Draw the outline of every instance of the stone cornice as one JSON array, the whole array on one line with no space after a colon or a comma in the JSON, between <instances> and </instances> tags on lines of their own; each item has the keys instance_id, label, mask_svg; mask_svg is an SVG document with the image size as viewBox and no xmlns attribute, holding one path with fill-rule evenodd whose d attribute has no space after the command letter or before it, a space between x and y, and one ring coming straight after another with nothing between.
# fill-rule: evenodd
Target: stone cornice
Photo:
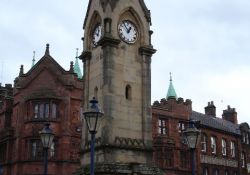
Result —
<instances>
[{"instance_id":1,"label":"stone cornice","mask_svg":"<svg viewBox=\"0 0 250 175\"><path fill-rule=\"evenodd\" d=\"M151 57L155 52L156 54L156 49L155 49L151 46L143 46L139 48L139 53L143 55L150 56Z\"/></svg>"},{"instance_id":2,"label":"stone cornice","mask_svg":"<svg viewBox=\"0 0 250 175\"><path fill-rule=\"evenodd\" d=\"M82 60L82 62L86 62L86 60L90 60L92 56L92 53L89 51L83 51L81 55L79 57L80 60Z\"/></svg>"},{"instance_id":3,"label":"stone cornice","mask_svg":"<svg viewBox=\"0 0 250 175\"><path fill-rule=\"evenodd\" d=\"M108 46L117 47L121 41L120 40L113 37L109 34L105 34L103 38L99 41L99 45L101 45L103 47Z\"/></svg>"}]
</instances>

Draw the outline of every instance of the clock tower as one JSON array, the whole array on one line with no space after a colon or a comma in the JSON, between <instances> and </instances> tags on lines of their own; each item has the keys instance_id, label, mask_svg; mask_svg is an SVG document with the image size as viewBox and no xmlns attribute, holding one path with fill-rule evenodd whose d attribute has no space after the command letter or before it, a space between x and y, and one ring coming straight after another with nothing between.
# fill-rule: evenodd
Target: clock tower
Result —
<instances>
[{"instance_id":1,"label":"clock tower","mask_svg":"<svg viewBox=\"0 0 250 175\"><path fill-rule=\"evenodd\" d=\"M104 119L96 135L95 158L95 170L96 174L159 174L158 169L152 167L152 148L151 115L151 56L156 52L151 43L151 36L152 32L150 29L151 21L150 12L147 8L143 0L89 0L88 8L84 22L84 38L83 51L81 58L84 63L84 110L87 110L89 101L92 97L96 97L104 114ZM87 167L89 163L90 137L88 133L86 125L83 125L83 132L82 136L83 142L83 155L82 164Z\"/></svg>"}]
</instances>

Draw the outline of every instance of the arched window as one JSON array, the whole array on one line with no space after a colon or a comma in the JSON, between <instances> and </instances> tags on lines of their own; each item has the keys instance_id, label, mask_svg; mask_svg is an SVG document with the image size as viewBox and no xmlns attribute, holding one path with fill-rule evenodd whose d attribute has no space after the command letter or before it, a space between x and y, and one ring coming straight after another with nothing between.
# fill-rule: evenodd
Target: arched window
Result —
<instances>
[{"instance_id":1,"label":"arched window","mask_svg":"<svg viewBox=\"0 0 250 175\"><path fill-rule=\"evenodd\" d=\"M131 100L132 96L132 90L130 85L127 85L125 89L125 97L127 100Z\"/></svg>"}]
</instances>

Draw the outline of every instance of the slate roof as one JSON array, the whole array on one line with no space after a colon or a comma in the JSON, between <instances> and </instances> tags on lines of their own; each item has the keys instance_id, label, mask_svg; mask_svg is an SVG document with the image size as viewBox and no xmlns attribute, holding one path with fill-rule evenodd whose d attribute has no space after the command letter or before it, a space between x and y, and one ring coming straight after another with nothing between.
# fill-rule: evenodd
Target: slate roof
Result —
<instances>
[{"instance_id":1,"label":"slate roof","mask_svg":"<svg viewBox=\"0 0 250 175\"><path fill-rule=\"evenodd\" d=\"M240 131L239 126L238 124L234 124L228 121L224 120L220 118L207 115L194 111L192 111L191 119L194 120L200 121L200 123L201 125L216 129L227 132L234 134L240 135Z\"/></svg>"}]
</instances>

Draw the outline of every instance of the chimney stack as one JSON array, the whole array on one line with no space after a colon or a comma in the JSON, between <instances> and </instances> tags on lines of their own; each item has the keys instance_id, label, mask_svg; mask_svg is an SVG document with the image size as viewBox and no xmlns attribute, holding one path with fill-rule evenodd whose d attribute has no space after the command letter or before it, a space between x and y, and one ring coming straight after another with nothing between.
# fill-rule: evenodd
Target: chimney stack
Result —
<instances>
[{"instance_id":1,"label":"chimney stack","mask_svg":"<svg viewBox=\"0 0 250 175\"><path fill-rule=\"evenodd\" d=\"M236 108L231 108L228 104L228 108L225 110L223 110L222 118L225 120L229 121L235 124L238 124L237 117L237 113L235 109Z\"/></svg>"},{"instance_id":2,"label":"chimney stack","mask_svg":"<svg viewBox=\"0 0 250 175\"><path fill-rule=\"evenodd\" d=\"M213 101L209 102L208 101L208 106L205 107L205 114L208 115L215 117L216 117L216 108Z\"/></svg>"}]
</instances>

